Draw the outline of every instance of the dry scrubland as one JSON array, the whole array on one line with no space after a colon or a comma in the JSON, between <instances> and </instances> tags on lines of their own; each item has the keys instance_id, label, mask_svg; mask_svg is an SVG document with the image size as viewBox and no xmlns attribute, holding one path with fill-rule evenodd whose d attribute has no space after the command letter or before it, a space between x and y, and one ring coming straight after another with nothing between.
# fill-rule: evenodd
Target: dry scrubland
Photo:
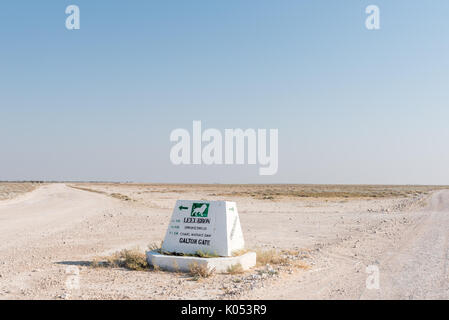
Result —
<instances>
[{"instance_id":1,"label":"dry scrubland","mask_svg":"<svg viewBox=\"0 0 449 320\"><path fill-rule=\"evenodd\" d=\"M246 197L261 200L281 200L285 198L314 198L323 199L327 198L334 199L338 198L345 199L376 198L391 198L417 196L427 195L433 191L448 188L444 186L417 186L409 185L405 186L379 185L291 185L287 184L265 185L239 185L205 184L201 185L195 184L133 184L111 183L78 183L69 185L75 188L107 195L127 201L143 199L142 195L147 193L162 194L177 194L182 195L193 191L202 197L218 197L221 199L228 199L232 200L236 197ZM26 193L32 191L42 184L34 182L0 182L0 200L12 199L18 196ZM129 198L132 194L136 199Z\"/></svg>"},{"instance_id":2,"label":"dry scrubland","mask_svg":"<svg viewBox=\"0 0 449 320\"><path fill-rule=\"evenodd\" d=\"M12 199L20 195L24 194L33 190L38 186L42 184L36 183L31 183L27 182L21 183L16 183L10 182L6 183L4 182L0 182L0 200L5 200Z\"/></svg>"},{"instance_id":3,"label":"dry scrubland","mask_svg":"<svg viewBox=\"0 0 449 320\"><path fill-rule=\"evenodd\" d=\"M440 194L446 195L440 186L308 185L221 185L85 183L62 184L45 184L38 188L32 184L0 184L0 197L6 199L34 189L28 196L13 202L0 201L0 299L186 299L268 298L277 299L325 298L372 298L365 290L365 266L379 263L407 244L413 244L422 225L432 226L425 222L429 214L424 211L430 198ZM162 242L175 203L177 199L208 200L229 200L237 203L247 248L258 252L258 267L248 272L242 272L238 265L222 275L193 266L190 274L172 273L152 269L146 264L143 254L146 248ZM67 270L76 266L80 282L79 289L67 289ZM447 230L445 223L441 223L441 231L432 230L431 235ZM438 248L438 239L431 241ZM445 202L438 198L437 205Z\"/></svg>"},{"instance_id":4,"label":"dry scrubland","mask_svg":"<svg viewBox=\"0 0 449 320\"><path fill-rule=\"evenodd\" d=\"M243 185L203 184L205 185L191 184L118 184L91 183L89 184L77 184L72 186L89 190L103 193L106 191L115 189L127 193L128 195L135 194L140 195L144 193L176 193L180 195L194 191L202 196L219 197L229 199L236 197L249 197L254 199L269 200L275 200L287 197L294 198L340 198L344 199L353 198L374 198L403 197L416 196L428 194L433 191L448 188L445 186L417 186L411 185L407 186L385 185L291 185L287 184L255 185L247 184ZM120 197L120 193L110 194Z\"/></svg>"}]
</instances>

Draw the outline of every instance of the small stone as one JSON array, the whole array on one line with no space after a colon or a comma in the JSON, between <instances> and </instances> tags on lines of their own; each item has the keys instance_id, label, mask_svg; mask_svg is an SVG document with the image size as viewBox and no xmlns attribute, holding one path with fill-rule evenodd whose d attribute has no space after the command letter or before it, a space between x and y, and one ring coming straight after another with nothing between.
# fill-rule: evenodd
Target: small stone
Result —
<instances>
[{"instance_id":1,"label":"small stone","mask_svg":"<svg viewBox=\"0 0 449 320\"><path fill-rule=\"evenodd\" d=\"M65 300L69 299L70 297L71 296L67 293L65 293L61 295L60 294L59 298Z\"/></svg>"}]
</instances>

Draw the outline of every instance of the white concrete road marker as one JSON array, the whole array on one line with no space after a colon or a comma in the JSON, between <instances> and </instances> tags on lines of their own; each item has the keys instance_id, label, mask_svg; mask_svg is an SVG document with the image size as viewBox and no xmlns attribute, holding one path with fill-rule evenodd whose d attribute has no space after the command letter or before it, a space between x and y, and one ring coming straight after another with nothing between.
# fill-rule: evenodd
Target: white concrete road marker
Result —
<instances>
[{"instance_id":1,"label":"white concrete road marker","mask_svg":"<svg viewBox=\"0 0 449 320\"><path fill-rule=\"evenodd\" d=\"M244 269L248 269L254 266L256 262L256 253L248 253L234 258L233 254L244 249L244 240L236 204L228 201L203 201L177 200L162 247L163 252L191 255L201 252L210 255L219 257L207 258L169 255L151 251L147 253L148 262L162 268L171 270L188 271L188 265L193 263L204 264L214 268L218 271L225 271L227 267L236 264L241 264Z\"/></svg>"}]
</instances>

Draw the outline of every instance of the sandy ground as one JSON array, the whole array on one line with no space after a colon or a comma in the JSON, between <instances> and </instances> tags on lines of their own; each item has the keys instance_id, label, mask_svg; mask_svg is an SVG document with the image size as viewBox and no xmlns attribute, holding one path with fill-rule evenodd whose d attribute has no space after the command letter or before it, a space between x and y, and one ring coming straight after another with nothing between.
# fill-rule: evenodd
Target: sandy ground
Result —
<instances>
[{"instance_id":1,"label":"sandy ground","mask_svg":"<svg viewBox=\"0 0 449 320\"><path fill-rule=\"evenodd\" d=\"M249 249L294 249L302 253L301 259L311 268L307 270L296 269L269 276L259 269L240 275L217 274L210 278L194 281L189 276L158 271L131 271L122 269L94 268L88 264L97 257L107 255L122 249L138 247L143 251L150 243L158 243L163 239L176 199L224 199L221 195L192 188L180 190L169 186L154 188L119 185L77 185L87 190L76 189L67 184L49 184L12 199L0 201L0 299L261 299L413 299L428 298L449 299L448 239L449 231L449 191L441 190L425 196L418 194L405 197L370 199L335 199L282 197L275 199L259 199L238 193L227 199L237 202L246 243ZM366 282L371 273L366 272L368 265L379 269L379 288L367 289Z\"/></svg>"}]
</instances>

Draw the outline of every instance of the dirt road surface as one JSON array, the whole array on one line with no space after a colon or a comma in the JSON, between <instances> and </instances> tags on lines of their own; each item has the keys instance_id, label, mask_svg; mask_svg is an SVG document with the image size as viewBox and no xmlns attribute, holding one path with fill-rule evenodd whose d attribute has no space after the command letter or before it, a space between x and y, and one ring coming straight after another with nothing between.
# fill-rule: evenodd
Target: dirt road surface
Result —
<instances>
[{"instance_id":1,"label":"dirt road surface","mask_svg":"<svg viewBox=\"0 0 449 320\"><path fill-rule=\"evenodd\" d=\"M297 201L273 202L243 198L237 200L247 247L252 248L259 247L306 250L311 253L307 261L312 268L253 283L249 279L257 278L251 273L242 276L216 275L211 279L192 281L186 275L161 272L141 272L118 269L92 268L89 264L93 258L127 248L139 247L145 249L146 245L163 240L175 199L195 199L195 193L169 196L157 201L149 194L147 202L127 201L104 194L75 189L63 184L49 184L14 199L0 201L0 299L224 299L228 298L305 299L449 299L449 191L438 191L432 194L425 207L413 207L406 211L374 211L369 209L378 206L395 208L398 203L393 200L359 201L331 203L308 203L300 205ZM366 270L378 270L379 288L367 288L366 281L373 274ZM247 285L237 285L236 277Z\"/></svg>"}]
</instances>

